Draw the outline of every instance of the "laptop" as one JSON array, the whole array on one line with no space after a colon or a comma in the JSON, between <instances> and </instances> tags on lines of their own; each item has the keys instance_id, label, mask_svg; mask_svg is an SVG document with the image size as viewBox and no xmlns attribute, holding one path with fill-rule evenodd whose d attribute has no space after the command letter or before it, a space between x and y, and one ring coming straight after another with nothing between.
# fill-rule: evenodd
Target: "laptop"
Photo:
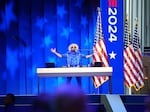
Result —
<instances>
[{"instance_id":1,"label":"laptop","mask_svg":"<svg viewBox=\"0 0 150 112\"><path fill-rule=\"evenodd\" d=\"M102 67L103 66L103 62L95 62L94 65L94 67Z\"/></svg>"},{"instance_id":2,"label":"laptop","mask_svg":"<svg viewBox=\"0 0 150 112\"><path fill-rule=\"evenodd\" d=\"M50 62L46 62L45 64L46 68L54 68L55 67L55 63Z\"/></svg>"}]
</instances>

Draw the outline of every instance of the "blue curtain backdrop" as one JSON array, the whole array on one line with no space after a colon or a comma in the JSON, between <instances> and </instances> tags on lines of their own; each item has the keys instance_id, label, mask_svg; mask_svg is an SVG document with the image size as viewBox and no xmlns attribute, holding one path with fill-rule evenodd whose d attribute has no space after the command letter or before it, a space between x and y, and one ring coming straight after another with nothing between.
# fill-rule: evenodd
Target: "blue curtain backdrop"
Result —
<instances>
[{"instance_id":1,"label":"blue curtain backdrop","mask_svg":"<svg viewBox=\"0 0 150 112\"><path fill-rule=\"evenodd\" d=\"M68 45L71 43L77 43L82 50L81 53L86 54L91 54L92 52L93 45L96 27L97 11L97 7L101 6L102 18L103 35L105 39L109 62L113 68L112 81L113 86L112 91L116 94L124 94L124 85L123 62L123 0L0 0L0 66L0 94L5 94L10 92L16 94L20 95L27 94L34 94L34 95L38 93L38 80L36 72L36 67L45 67L45 62L54 62L56 65L56 67L60 67L65 66L65 59L60 59L50 52L50 48L56 48L59 53L66 53L68 49ZM56 87L66 82L66 78L62 77L55 77L51 78L42 78L40 81L40 92L54 92ZM99 88L95 89L91 77L82 77L82 88L84 92L89 94L94 93L108 93L108 81ZM92 59L82 59L82 65L86 66L92 62ZM110 35L114 35L118 38L114 41L112 43L109 39ZM73 78L71 84L77 85L76 78ZM111 9L111 13L109 12Z\"/></svg>"},{"instance_id":2,"label":"blue curtain backdrop","mask_svg":"<svg viewBox=\"0 0 150 112\"><path fill-rule=\"evenodd\" d=\"M100 7L99 0L0 0L0 44L1 42L0 51L0 61L1 65L0 70L0 94L5 94L11 92L17 94L37 94L38 88L37 89L38 83L36 69L38 67L45 67L45 62L54 62L58 68L65 65L65 59L60 59L50 52L50 48L57 48L57 52L63 53L67 52L68 46L71 42L77 43L80 47L80 49L92 49L96 25L97 7ZM51 78L41 79L40 92L50 92L54 91L57 86L66 82L66 78L60 77L58 78ZM93 82L90 77L82 77L82 87L86 93L93 93L98 91L93 87ZM92 59L83 59L81 64L86 66L91 63ZM92 51L84 50L81 53L88 54L92 53ZM76 84L76 80L77 79L73 78L71 83Z\"/></svg>"}]
</instances>

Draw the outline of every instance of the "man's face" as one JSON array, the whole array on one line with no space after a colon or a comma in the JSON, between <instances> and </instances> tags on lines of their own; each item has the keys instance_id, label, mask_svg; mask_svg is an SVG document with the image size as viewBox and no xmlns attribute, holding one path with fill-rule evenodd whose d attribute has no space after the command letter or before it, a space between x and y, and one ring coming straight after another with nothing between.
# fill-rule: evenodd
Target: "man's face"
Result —
<instances>
[{"instance_id":1,"label":"man's face","mask_svg":"<svg viewBox=\"0 0 150 112\"><path fill-rule=\"evenodd\" d=\"M74 45L71 46L71 51L75 52L77 49L78 48Z\"/></svg>"}]
</instances>

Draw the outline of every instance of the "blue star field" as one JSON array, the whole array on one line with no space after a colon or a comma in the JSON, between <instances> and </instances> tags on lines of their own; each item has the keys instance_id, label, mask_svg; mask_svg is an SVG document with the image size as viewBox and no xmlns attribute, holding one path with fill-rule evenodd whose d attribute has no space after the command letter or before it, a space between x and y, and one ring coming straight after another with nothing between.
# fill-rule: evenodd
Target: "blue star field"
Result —
<instances>
[{"instance_id":1,"label":"blue star field","mask_svg":"<svg viewBox=\"0 0 150 112\"><path fill-rule=\"evenodd\" d=\"M57 51L62 54L66 53L68 50L68 44L75 43L79 45L79 48L82 54L92 54L93 52L94 39L96 30L97 11L97 7L101 6L102 14L102 25L103 35L105 39L108 56L110 64L115 69L113 73L113 93L123 93L123 67L123 56L122 52L123 46L123 21L122 2L119 1L117 20L117 24L118 29L116 33L118 40L114 43L109 41L108 24L108 1L106 0L0 0L0 61L1 65L0 70L0 94L12 93L20 95L27 94L34 95L38 94L38 79L36 69L40 67L45 67L45 63L50 62L54 62L56 67L62 67L66 66L66 60L63 58L59 58L49 51L52 48L56 48ZM54 77L52 78L40 78L40 92L54 92L57 86L66 83L66 77ZM89 94L104 93L108 94L108 81L101 86L100 88L96 89L93 84L91 77L82 77L82 88L84 92ZM81 62L82 66L87 66L92 63L92 58L88 59L83 58ZM77 85L76 78L73 77L71 83Z\"/></svg>"},{"instance_id":2,"label":"blue star field","mask_svg":"<svg viewBox=\"0 0 150 112\"><path fill-rule=\"evenodd\" d=\"M0 79L1 83L0 90L1 88L0 94L4 94L10 92L17 94L37 94L38 89L37 86L37 80L36 67L45 67L45 62L54 62L57 67L65 66L65 59L60 59L50 52L50 48L56 48L58 52L63 53L67 52L69 43L77 43L81 49L92 49L95 30L95 23L97 13L96 9L100 4L93 3L97 5L92 6L92 0L88 0L88 3L83 0L72 0L74 1L63 0L64 2L57 0L24 0L20 1L16 0L10 0L8 1L0 1L1 6L0 11L0 41L3 42L1 49L1 59L1 63L3 63L3 67L0 70L1 74ZM54 90L57 86L65 82L66 78L61 77L59 78L54 78L41 79L41 86L40 91L46 91L50 92ZM85 77L81 80L85 82L82 86L85 92L89 93L93 92L94 88L91 78ZM87 66L92 60L90 59L82 59L82 65ZM92 53L92 50L83 50L82 53L88 54ZM72 78L72 83L76 84L76 78Z\"/></svg>"}]
</instances>

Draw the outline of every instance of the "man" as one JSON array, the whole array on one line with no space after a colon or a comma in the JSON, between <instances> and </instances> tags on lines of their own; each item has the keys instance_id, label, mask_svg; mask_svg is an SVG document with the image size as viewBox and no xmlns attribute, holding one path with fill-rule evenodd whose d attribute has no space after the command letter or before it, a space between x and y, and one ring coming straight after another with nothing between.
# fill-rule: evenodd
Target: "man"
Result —
<instances>
[{"instance_id":1,"label":"man","mask_svg":"<svg viewBox=\"0 0 150 112\"><path fill-rule=\"evenodd\" d=\"M9 93L5 96L4 101L5 108L4 106L4 112L15 112L15 105L14 107L15 101L15 95L11 93Z\"/></svg>"},{"instance_id":2,"label":"man","mask_svg":"<svg viewBox=\"0 0 150 112\"><path fill-rule=\"evenodd\" d=\"M64 54L61 54L56 51L56 48L51 48L51 52L58 56L60 58L65 57L67 61L67 67L80 67L81 65L81 58L88 58L92 57L93 54L87 55L82 54L79 52L79 48L77 44L73 43L71 44L70 44L68 48L68 52ZM79 85L80 87L81 85L81 81L80 77L77 77L77 81ZM67 83L70 83L72 77L68 77L67 79Z\"/></svg>"},{"instance_id":3,"label":"man","mask_svg":"<svg viewBox=\"0 0 150 112\"><path fill-rule=\"evenodd\" d=\"M62 85L58 87L55 92L54 97L55 95L53 102L54 108L54 112L88 112L86 111L90 109L87 108L87 100L84 93L81 88L76 86L70 85Z\"/></svg>"}]
</instances>

